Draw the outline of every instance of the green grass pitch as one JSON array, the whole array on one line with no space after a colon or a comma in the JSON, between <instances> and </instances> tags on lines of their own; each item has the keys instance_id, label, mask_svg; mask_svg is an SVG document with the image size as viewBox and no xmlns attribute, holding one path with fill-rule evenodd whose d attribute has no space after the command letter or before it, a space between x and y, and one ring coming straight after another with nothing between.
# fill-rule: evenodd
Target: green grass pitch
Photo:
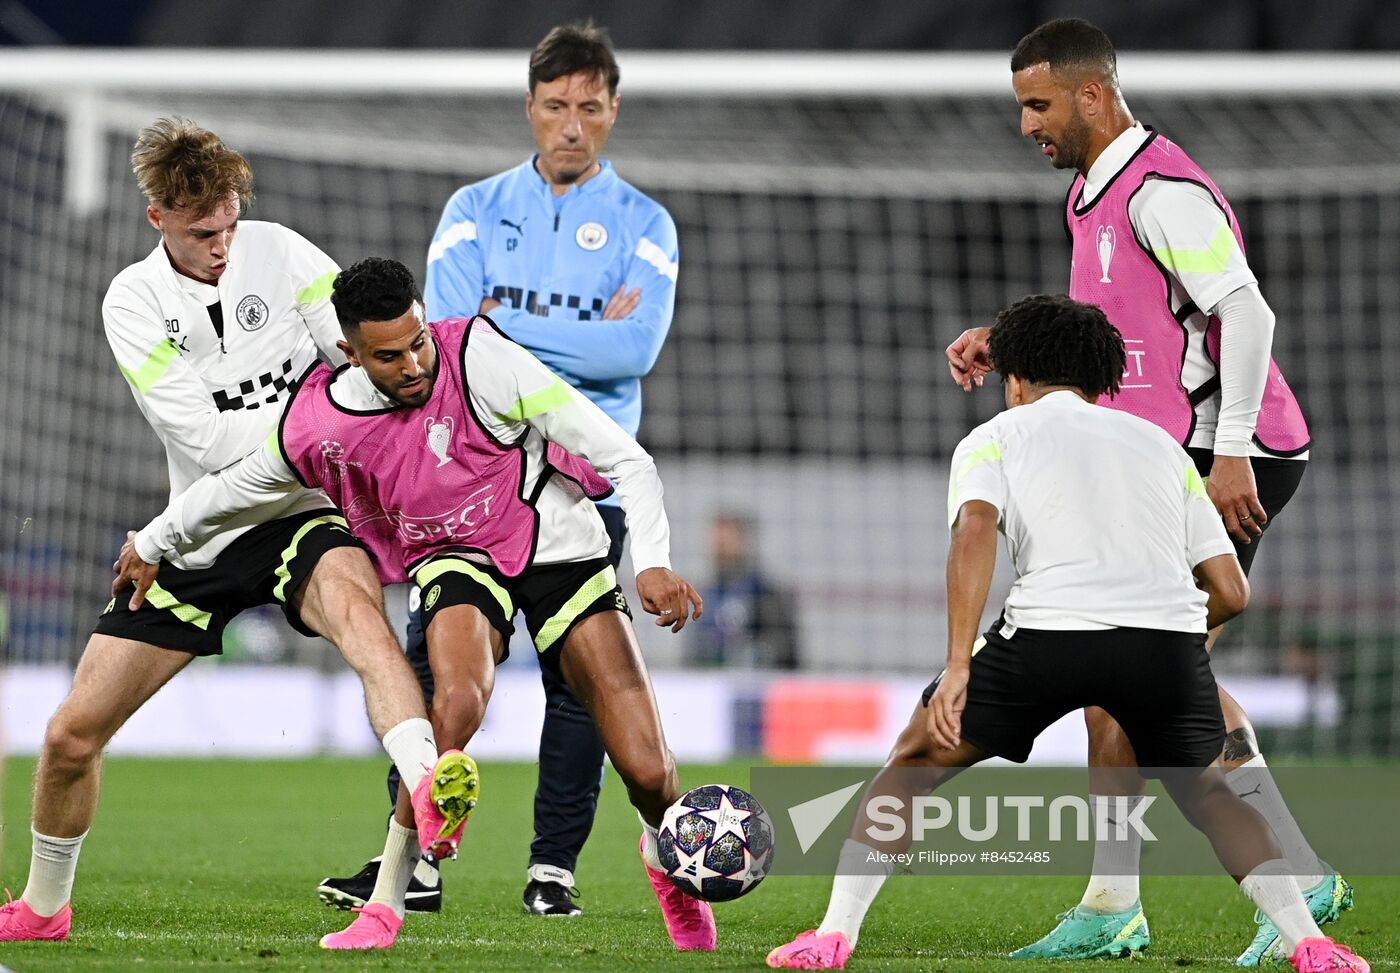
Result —
<instances>
[{"instance_id":1,"label":"green grass pitch","mask_svg":"<svg viewBox=\"0 0 1400 973\"><path fill-rule=\"evenodd\" d=\"M761 969L766 951L820 920L830 880L772 878L742 901L716 906L721 948L711 955L678 954L671 949L636 853L638 827L618 779L610 772L595 830L577 871L586 915L579 920L527 918L518 907L530 837L533 766L484 764L482 806L469 824L461 858L445 865L446 907L440 915L410 915L394 950L376 955L329 953L316 946L319 936L344 926L350 915L320 906L312 887L327 874L347 874L380 849L383 831L382 762L363 760L261 761L120 760L108 761L98 822L83 851L75 895L75 932L67 943L0 943L0 962L20 973L347 970L379 971ZM896 875L872 910L849 970L966 971L1066 969L1070 964L1012 963L999 955L1040 935L1080 894L1082 878L919 878ZM1143 886L1155 946L1132 970L1224 970L1252 935L1251 908L1223 875L1217 878L1147 878ZM1358 907L1329 930L1360 951L1376 969L1400 969L1400 877L1354 877ZM6 769L3 882L18 895L29 863L27 798L33 761L15 760ZM748 765L684 768L683 784L748 782Z\"/></svg>"}]
</instances>

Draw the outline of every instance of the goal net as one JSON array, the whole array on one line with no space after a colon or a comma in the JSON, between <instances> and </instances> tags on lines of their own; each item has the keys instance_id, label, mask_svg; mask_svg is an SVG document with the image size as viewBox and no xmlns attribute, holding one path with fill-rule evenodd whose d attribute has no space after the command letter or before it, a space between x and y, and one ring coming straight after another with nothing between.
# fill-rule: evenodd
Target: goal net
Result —
<instances>
[{"instance_id":1,"label":"goal net","mask_svg":"<svg viewBox=\"0 0 1400 973\"><path fill-rule=\"evenodd\" d=\"M753 556L766 575L793 595L802 666L819 672L935 672L944 654L943 571L947 462L958 439L1001 406L994 387L967 396L948 379L942 350L963 328L984 324L1011 298L1067 288L1068 254L1060 213L1068 175L1053 170L1021 139L1002 57L958 68L927 58L933 81L912 89L895 78L809 86L678 83L667 91L664 64L644 63L647 84L631 88L625 57L622 110L607 153L622 175L667 206L680 228L681 268L676 315L660 361L645 381L642 438L666 480L677 569L702 585L711 576L710 523L718 511L742 512L753 525ZM32 90L12 80L0 94L0 492L0 563L11 661L70 661L108 597L109 565L122 538L162 507L167 491L162 451L131 400L102 335L99 304L112 275L156 244L126 159L135 130L161 115L183 114L214 130L249 157L258 178L252 217L287 223L345 264L370 254L399 258L420 274L441 206L458 186L519 163L533 151L523 109L523 55L511 86L327 93L317 88L237 91L166 90L119 81ZM1125 89L1135 115L1186 146L1230 197L1243 225L1250 260L1278 319L1274 354L1305 406L1315 437L1308 474L1254 566L1255 603L1216 653L1222 674L1283 676L1297 689L1292 747L1400 755L1396 499L1400 475L1400 123L1400 90L1333 87L1304 94L1202 85L1201 73L1170 59L1139 93L1125 57ZM653 666L685 664L692 652L686 637L647 641Z\"/></svg>"}]
</instances>

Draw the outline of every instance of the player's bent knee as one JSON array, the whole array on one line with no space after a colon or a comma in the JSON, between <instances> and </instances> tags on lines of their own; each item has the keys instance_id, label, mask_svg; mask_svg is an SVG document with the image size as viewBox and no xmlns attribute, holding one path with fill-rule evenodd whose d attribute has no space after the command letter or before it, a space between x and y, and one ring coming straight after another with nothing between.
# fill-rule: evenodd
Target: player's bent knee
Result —
<instances>
[{"instance_id":1,"label":"player's bent knee","mask_svg":"<svg viewBox=\"0 0 1400 973\"><path fill-rule=\"evenodd\" d=\"M663 755L651 753L624 756L622 765L615 758L613 763L629 790L654 796L669 795L676 787L677 776L673 757L668 751Z\"/></svg>"},{"instance_id":2,"label":"player's bent knee","mask_svg":"<svg viewBox=\"0 0 1400 973\"><path fill-rule=\"evenodd\" d=\"M81 729L61 708L50 721L46 728L43 746L43 763L52 771L80 773L98 759L104 746L107 741L99 734Z\"/></svg>"},{"instance_id":3,"label":"player's bent knee","mask_svg":"<svg viewBox=\"0 0 1400 973\"><path fill-rule=\"evenodd\" d=\"M478 729L483 718L486 705L486 695L482 688L472 683L461 683L453 685L436 685L432 709L433 719L440 746L462 746Z\"/></svg>"}]
</instances>

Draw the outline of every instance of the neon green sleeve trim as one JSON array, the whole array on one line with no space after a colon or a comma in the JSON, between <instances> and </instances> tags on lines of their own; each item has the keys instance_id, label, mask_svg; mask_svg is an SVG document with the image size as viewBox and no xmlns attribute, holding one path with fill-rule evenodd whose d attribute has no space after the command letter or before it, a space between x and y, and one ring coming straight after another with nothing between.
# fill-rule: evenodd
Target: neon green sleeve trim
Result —
<instances>
[{"instance_id":1,"label":"neon green sleeve trim","mask_svg":"<svg viewBox=\"0 0 1400 973\"><path fill-rule=\"evenodd\" d=\"M991 461L999 461L1003 458L999 445L995 442L989 442L975 450L964 460L957 472L954 488L951 493L949 501L948 517L951 524L960 505L957 501L958 487L969 472L983 463Z\"/></svg>"},{"instance_id":2,"label":"neon green sleeve trim","mask_svg":"<svg viewBox=\"0 0 1400 973\"><path fill-rule=\"evenodd\" d=\"M165 373L178 355L178 348L172 340L165 339L153 349L144 363L135 369L129 369L119 365L121 372L136 391L143 396L147 395L154 386Z\"/></svg>"},{"instance_id":3,"label":"neon green sleeve trim","mask_svg":"<svg viewBox=\"0 0 1400 973\"><path fill-rule=\"evenodd\" d=\"M1237 242L1228 223L1222 219L1222 224L1206 250L1174 250L1166 248L1154 250L1154 255L1167 268L1177 273L1218 273L1225 270L1237 248Z\"/></svg>"},{"instance_id":4,"label":"neon green sleeve trim","mask_svg":"<svg viewBox=\"0 0 1400 973\"><path fill-rule=\"evenodd\" d=\"M1209 499L1205 482L1193 464L1189 462L1185 468L1185 488L1188 494L1207 500Z\"/></svg>"},{"instance_id":5,"label":"neon green sleeve trim","mask_svg":"<svg viewBox=\"0 0 1400 973\"><path fill-rule=\"evenodd\" d=\"M553 385L520 399L506 413L497 413L496 418L503 422L519 422L537 415L545 413L566 404L572 400L572 388L560 379L556 379Z\"/></svg>"},{"instance_id":6,"label":"neon green sleeve trim","mask_svg":"<svg viewBox=\"0 0 1400 973\"><path fill-rule=\"evenodd\" d=\"M331 271L312 281L309 285L297 292L296 297L297 302L302 305L308 305L329 298L333 289L333 283L339 271Z\"/></svg>"},{"instance_id":7,"label":"neon green sleeve trim","mask_svg":"<svg viewBox=\"0 0 1400 973\"><path fill-rule=\"evenodd\" d=\"M281 446L280 439L279 430L275 427L265 442L266 447L285 465L290 469L291 465L287 460Z\"/></svg>"}]
</instances>

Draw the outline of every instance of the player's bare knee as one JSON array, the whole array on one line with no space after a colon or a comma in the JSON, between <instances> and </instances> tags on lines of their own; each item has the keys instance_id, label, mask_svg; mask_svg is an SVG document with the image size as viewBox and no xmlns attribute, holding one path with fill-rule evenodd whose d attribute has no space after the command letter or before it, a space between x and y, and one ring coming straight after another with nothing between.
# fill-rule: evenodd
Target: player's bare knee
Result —
<instances>
[{"instance_id":1,"label":"player's bare knee","mask_svg":"<svg viewBox=\"0 0 1400 973\"><path fill-rule=\"evenodd\" d=\"M100 735L84 729L61 708L47 724L44 740L42 758L44 766L49 772L69 776L81 775L98 760L106 741Z\"/></svg>"},{"instance_id":2,"label":"player's bare knee","mask_svg":"<svg viewBox=\"0 0 1400 973\"><path fill-rule=\"evenodd\" d=\"M435 688L432 709L432 720L439 747L462 747L475 733L483 720L486 704L486 694L481 687L467 681L448 684L439 681Z\"/></svg>"},{"instance_id":3,"label":"player's bare knee","mask_svg":"<svg viewBox=\"0 0 1400 973\"><path fill-rule=\"evenodd\" d=\"M651 798L669 801L678 789L674 756L667 750L663 755L652 753L636 753L623 755L621 764L614 758L614 766L632 794L643 794Z\"/></svg>"}]
</instances>

